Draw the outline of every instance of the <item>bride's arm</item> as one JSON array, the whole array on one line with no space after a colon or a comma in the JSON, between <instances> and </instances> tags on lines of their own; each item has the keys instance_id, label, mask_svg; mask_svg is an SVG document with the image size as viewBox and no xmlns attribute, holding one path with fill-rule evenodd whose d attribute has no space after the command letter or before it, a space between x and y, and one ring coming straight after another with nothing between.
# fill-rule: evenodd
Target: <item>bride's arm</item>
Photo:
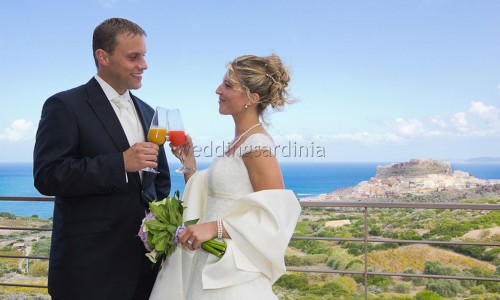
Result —
<instances>
[{"instance_id":1,"label":"bride's arm","mask_svg":"<svg viewBox=\"0 0 500 300\"><path fill-rule=\"evenodd\" d=\"M254 192L257 192L262 190L277 189L284 189L284 183L280 167L276 158L270 151L266 150L254 151L243 155L243 160L247 169Z\"/></svg>"}]
</instances>

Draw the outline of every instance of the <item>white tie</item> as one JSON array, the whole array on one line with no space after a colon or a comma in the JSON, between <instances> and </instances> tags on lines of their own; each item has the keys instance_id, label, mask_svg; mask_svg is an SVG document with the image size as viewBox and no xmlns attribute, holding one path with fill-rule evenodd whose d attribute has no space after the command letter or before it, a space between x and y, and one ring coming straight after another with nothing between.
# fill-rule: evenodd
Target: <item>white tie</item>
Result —
<instances>
[{"instance_id":1,"label":"white tie","mask_svg":"<svg viewBox=\"0 0 500 300\"><path fill-rule=\"evenodd\" d=\"M119 113L118 117L123 129L125 133L130 146L131 146L140 141L140 135L139 137L140 128L139 123L134 110L131 103L125 93L125 94L111 100L116 104L119 109Z\"/></svg>"},{"instance_id":2,"label":"white tie","mask_svg":"<svg viewBox=\"0 0 500 300\"><path fill-rule=\"evenodd\" d=\"M134 145L135 143L144 141L145 137L142 131L142 127L139 121L131 102L128 97L128 90L127 92L111 100L119 108L118 117L123 129L125 133L130 146ZM142 181L143 172L139 171L139 175ZM126 173L127 183L128 181L128 177Z\"/></svg>"}]
</instances>

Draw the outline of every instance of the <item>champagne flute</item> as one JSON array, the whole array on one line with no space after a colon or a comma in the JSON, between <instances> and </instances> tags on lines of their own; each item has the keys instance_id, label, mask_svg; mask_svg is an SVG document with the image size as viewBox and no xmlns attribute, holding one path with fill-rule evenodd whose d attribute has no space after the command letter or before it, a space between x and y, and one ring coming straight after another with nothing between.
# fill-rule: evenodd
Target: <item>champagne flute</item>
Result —
<instances>
[{"instance_id":1,"label":"champagne flute","mask_svg":"<svg viewBox=\"0 0 500 300\"><path fill-rule=\"evenodd\" d=\"M170 109L167 111L168 137L170 142L173 146L180 147L180 153L179 158L182 164L180 168L175 171L175 172L180 174L192 172L195 169L184 165L184 161L182 157L183 153L182 152L184 149L183 145L187 144L187 138L184 130L184 126L181 118L179 109Z\"/></svg>"},{"instance_id":2,"label":"champagne flute","mask_svg":"<svg viewBox=\"0 0 500 300\"><path fill-rule=\"evenodd\" d=\"M166 140L167 130L167 109L162 107L156 107L155 111L148 133L147 137L148 141L157 144L161 148L164 144ZM160 172L151 167L147 167L141 170L158 174Z\"/></svg>"}]
</instances>

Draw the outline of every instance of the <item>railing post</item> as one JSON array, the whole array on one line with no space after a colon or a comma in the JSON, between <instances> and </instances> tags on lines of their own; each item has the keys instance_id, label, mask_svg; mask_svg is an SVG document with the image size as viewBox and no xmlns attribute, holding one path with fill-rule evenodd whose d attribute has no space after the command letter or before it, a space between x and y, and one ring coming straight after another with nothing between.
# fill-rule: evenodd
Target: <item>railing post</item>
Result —
<instances>
[{"instance_id":1,"label":"railing post","mask_svg":"<svg viewBox=\"0 0 500 300\"><path fill-rule=\"evenodd\" d=\"M367 268L368 264L367 258L368 250L368 207L364 207L364 299L367 300L368 288L368 272Z\"/></svg>"}]
</instances>

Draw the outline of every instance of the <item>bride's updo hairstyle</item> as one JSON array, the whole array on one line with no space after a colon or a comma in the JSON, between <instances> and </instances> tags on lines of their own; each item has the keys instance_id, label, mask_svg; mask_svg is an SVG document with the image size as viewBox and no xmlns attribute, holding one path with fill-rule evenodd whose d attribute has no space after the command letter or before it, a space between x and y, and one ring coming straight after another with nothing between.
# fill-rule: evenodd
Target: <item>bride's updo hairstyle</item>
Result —
<instances>
[{"instance_id":1,"label":"bride's updo hairstyle","mask_svg":"<svg viewBox=\"0 0 500 300\"><path fill-rule=\"evenodd\" d=\"M239 83L243 88L249 99L251 93L257 93L259 96L259 100L257 103L257 110L261 118L266 109L270 105L273 109L281 111L285 106L283 105L294 102L288 96L287 87L290 79L289 70L283 64L280 58L273 53L272 56L262 57L251 55L244 55L237 58L228 64L228 76L233 83Z\"/></svg>"}]
</instances>

